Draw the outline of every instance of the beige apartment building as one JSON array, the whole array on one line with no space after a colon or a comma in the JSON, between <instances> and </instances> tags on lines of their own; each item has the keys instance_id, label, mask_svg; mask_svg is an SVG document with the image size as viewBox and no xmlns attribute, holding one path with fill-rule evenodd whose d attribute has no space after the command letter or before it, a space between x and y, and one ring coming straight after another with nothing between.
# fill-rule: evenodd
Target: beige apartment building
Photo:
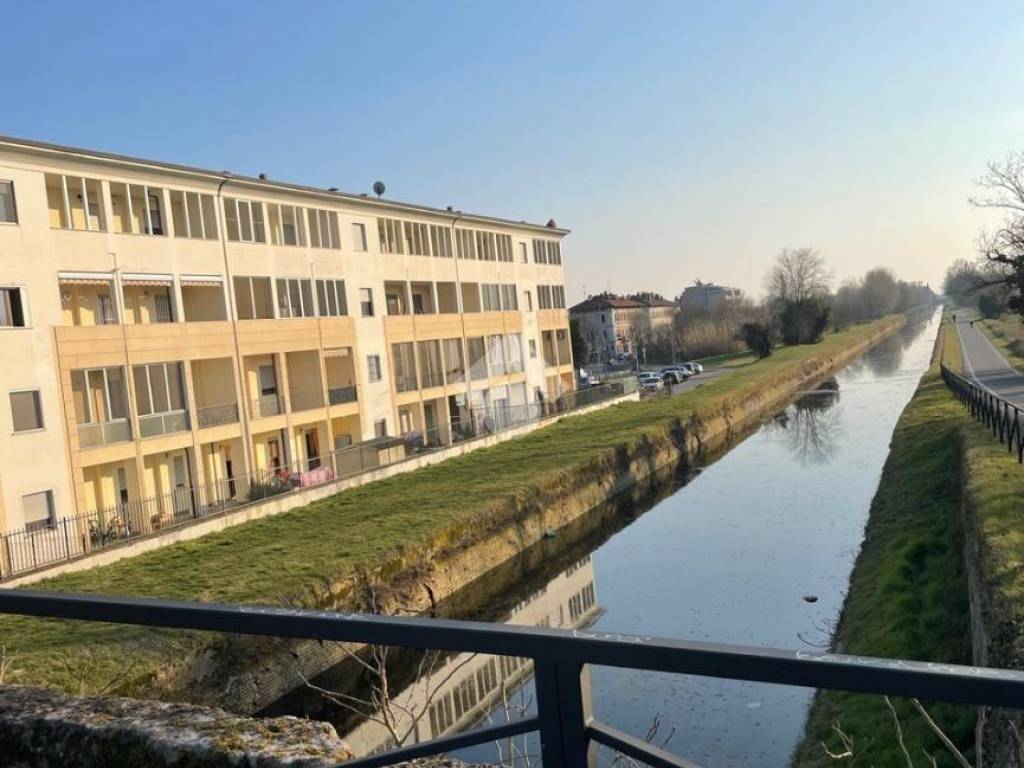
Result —
<instances>
[{"instance_id":1,"label":"beige apartment building","mask_svg":"<svg viewBox=\"0 0 1024 768\"><path fill-rule=\"evenodd\" d=\"M499 420L518 406L554 399L573 388L561 248L563 229L393 201L17 139L0 138L0 325L1 349L0 531L38 530L61 518L114 509L141 499L160 499L146 526L189 514L199 487L230 500L250 485L239 480L288 470L292 486L324 481L333 452L376 437L406 435L428 444L450 444L474 409Z\"/></svg>"}]
</instances>

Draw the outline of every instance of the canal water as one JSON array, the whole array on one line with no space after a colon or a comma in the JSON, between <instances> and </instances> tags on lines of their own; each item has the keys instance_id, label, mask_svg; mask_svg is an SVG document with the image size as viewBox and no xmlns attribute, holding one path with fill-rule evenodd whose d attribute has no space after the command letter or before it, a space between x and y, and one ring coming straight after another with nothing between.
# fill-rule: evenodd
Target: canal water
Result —
<instances>
[{"instance_id":1,"label":"canal water","mask_svg":"<svg viewBox=\"0 0 1024 768\"><path fill-rule=\"evenodd\" d=\"M565 531L498 568L448 602L441 613L458 617L553 626L591 626L596 630L758 646L820 650L826 647L841 606L895 423L928 365L938 325L938 314L921 317L764 422L723 455L694 470L669 471L629 498L612 501ZM641 738L657 723L656 744L670 737L665 748L702 766L784 766L800 738L812 690L593 667L593 706L596 717ZM439 688L434 694L423 680L424 663L406 663L404 683L404 705L423 713L417 729L423 739L460 718L496 722L531 711L532 691L528 668L517 677L505 663L487 670L486 660L457 657L432 662L431 673ZM333 720L340 725L352 724L344 710L305 690L272 710ZM502 704L483 697L494 678L520 681ZM349 732L351 738L369 750L381 745L371 726ZM459 758L495 761L496 747L488 745L458 753ZM329 671L317 681L327 688L339 684ZM517 749L535 754L537 745L527 739ZM538 757L515 760L515 765L539 765ZM510 745L503 745L501 757L509 763Z\"/></svg>"}]
</instances>

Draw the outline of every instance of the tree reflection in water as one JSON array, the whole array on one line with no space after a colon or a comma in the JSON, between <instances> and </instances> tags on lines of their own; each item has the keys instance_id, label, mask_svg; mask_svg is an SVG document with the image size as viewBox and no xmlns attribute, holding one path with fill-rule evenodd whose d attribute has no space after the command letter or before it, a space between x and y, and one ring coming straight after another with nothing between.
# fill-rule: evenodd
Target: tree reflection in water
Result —
<instances>
[{"instance_id":1,"label":"tree reflection in water","mask_svg":"<svg viewBox=\"0 0 1024 768\"><path fill-rule=\"evenodd\" d=\"M768 429L781 433L794 457L803 465L830 463L842 432L840 413L835 407L839 400L839 384L835 378L829 378L815 390L806 394L778 414L766 425Z\"/></svg>"}]
</instances>

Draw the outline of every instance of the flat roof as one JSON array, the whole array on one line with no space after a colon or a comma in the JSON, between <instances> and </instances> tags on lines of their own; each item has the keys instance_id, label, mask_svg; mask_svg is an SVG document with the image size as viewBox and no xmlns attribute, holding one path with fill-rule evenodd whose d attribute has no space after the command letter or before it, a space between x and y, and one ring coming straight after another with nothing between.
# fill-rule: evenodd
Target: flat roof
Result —
<instances>
[{"instance_id":1,"label":"flat roof","mask_svg":"<svg viewBox=\"0 0 1024 768\"><path fill-rule=\"evenodd\" d=\"M403 210L471 221L509 226L562 236L569 233L569 229L510 219L372 197L368 195L349 193L304 185L236 174L232 172L218 171L124 155L0 135L0 146L31 150L41 153L55 153L76 156L82 159L122 163L219 180L226 179L255 187L308 194L372 207Z\"/></svg>"}]
</instances>

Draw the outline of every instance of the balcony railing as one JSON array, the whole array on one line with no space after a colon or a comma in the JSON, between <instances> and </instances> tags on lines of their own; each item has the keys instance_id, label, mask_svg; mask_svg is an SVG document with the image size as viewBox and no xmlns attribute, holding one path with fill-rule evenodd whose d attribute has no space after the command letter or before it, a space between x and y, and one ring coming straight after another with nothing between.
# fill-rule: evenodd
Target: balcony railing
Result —
<instances>
[{"instance_id":1,"label":"balcony railing","mask_svg":"<svg viewBox=\"0 0 1024 768\"><path fill-rule=\"evenodd\" d=\"M253 402L253 413L259 417L267 417L279 415L285 413L285 406L283 396L275 394L268 394L260 397Z\"/></svg>"},{"instance_id":2,"label":"balcony railing","mask_svg":"<svg viewBox=\"0 0 1024 768\"><path fill-rule=\"evenodd\" d=\"M204 406L197 407L197 419L199 428L206 428L239 422L239 411L237 403L229 403L220 405Z\"/></svg>"},{"instance_id":3,"label":"balcony railing","mask_svg":"<svg viewBox=\"0 0 1024 768\"><path fill-rule=\"evenodd\" d=\"M414 374L410 376L396 376L395 379L396 392L403 392L412 391L418 389L418 383L417 378Z\"/></svg>"},{"instance_id":4,"label":"balcony railing","mask_svg":"<svg viewBox=\"0 0 1024 768\"><path fill-rule=\"evenodd\" d=\"M141 438L147 438L189 430L189 424L187 410L176 411L139 416L139 430Z\"/></svg>"},{"instance_id":5,"label":"balcony railing","mask_svg":"<svg viewBox=\"0 0 1024 768\"><path fill-rule=\"evenodd\" d=\"M196 603L139 598L12 589L0 591L0 613L34 617L112 623L160 628L401 647L516 657L533 662L536 714L400 747L344 763L353 768L379 768L537 731L543 768L595 768L600 745L648 766L694 768L694 764L652 743L612 727L594 716L593 697L601 692L590 685L590 666L842 691L1019 710L1024 704L1024 671L761 647L751 647L627 634L528 627L434 618L384 616L279 607ZM1016 730L1011 722L997 726L1008 741Z\"/></svg>"},{"instance_id":6,"label":"balcony railing","mask_svg":"<svg viewBox=\"0 0 1024 768\"><path fill-rule=\"evenodd\" d=\"M461 367L458 368L449 370L445 372L445 377L448 384L465 383L465 370Z\"/></svg>"},{"instance_id":7,"label":"balcony railing","mask_svg":"<svg viewBox=\"0 0 1024 768\"><path fill-rule=\"evenodd\" d=\"M131 430L129 422L126 418L104 422L83 424L78 424L79 447L83 449L94 448L131 440Z\"/></svg>"},{"instance_id":8,"label":"balcony railing","mask_svg":"<svg viewBox=\"0 0 1024 768\"><path fill-rule=\"evenodd\" d=\"M433 387L437 387L444 386L444 375L439 371L433 371L429 372L421 373L420 378L421 387L425 389Z\"/></svg>"},{"instance_id":9,"label":"balcony railing","mask_svg":"<svg viewBox=\"0 0 1024 768\"><path fill-rule=\"evenodd\" d=\"M338 405L357 401L357 389L355 385L347 385L349 386L331 387L328 391L330 405Z\"/></svg>"},{"instance_id":10,"label":"balcony railing","mask_svg":"<svg viewBox=\"0 0 1024 768\"><path fill-rule=\"evenodd\" d=\"M290 392L290 405L293 412L313 409L323 407L323 394L319 391L303 391L299 392Z\"/></svg>"}]
</instances>

